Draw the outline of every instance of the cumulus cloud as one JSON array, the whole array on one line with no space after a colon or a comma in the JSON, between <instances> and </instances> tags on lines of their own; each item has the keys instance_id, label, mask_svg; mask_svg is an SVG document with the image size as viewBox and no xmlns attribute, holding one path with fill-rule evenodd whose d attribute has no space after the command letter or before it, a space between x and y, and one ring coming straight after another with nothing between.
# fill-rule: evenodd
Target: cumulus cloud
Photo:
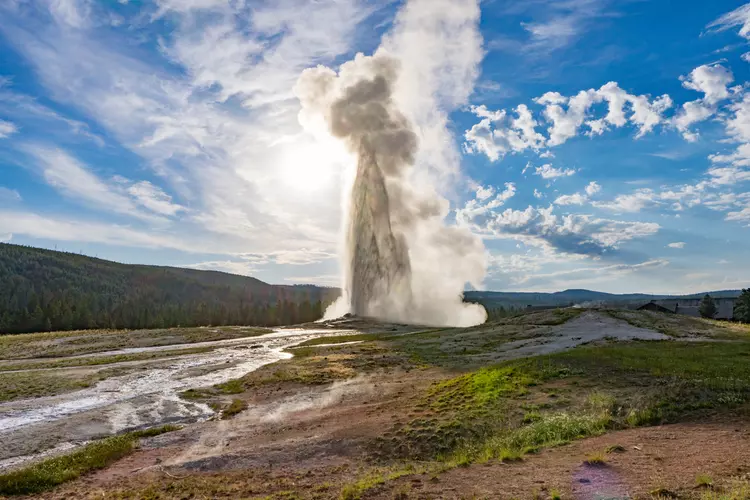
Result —
<instances>
[{"instance_id":1,"label":"cumulus cloud","mask_svg":"<svg viewBox=\"0 0 750 500\"><path fill-rule=\"evenodd\" d=\"M537 150L544 145L545 139L536 129L538 124L527 106L521 103L515 110L516 117L508 118L505 111L490 111L484 105L471 107L471 111L482 120L464 133L465 149L472 153L483 153L495 162L509 152L518 153L528 149Z\"/></svg>"},{"instance_id":2,"label":"cumulus cloud","mask_svg":"<svg viewBox=\"0 0 750 500\"><path fill-rule=\"evenodd\" d=\"M592 181L586 186L585 191L588 196L592 196L596 194L601 190L601 186L596 182Z\"/></svg>"},{"instance_id":3,"label":"cumulus cloud","mask_svg":"<svg viewBox=\"0 0 750 500\"><path fill-rule=\"evenodd\" d=\"M684 242L672 242L667 245L668 248L677 249L682 249L685 247L686 243Z\"/></svg>"},{"instance_id":4,"label":"cumulus cloud","mask_svg":"<svg viewBox=\"0 0 750 500\"><path fill-rule=\"evenodd\" d=\"M554 205L544 208L528 206L525 210L516 210L508 208L504 210L492 209L482 210L482 202L475 199L466 203L469 210L457 210L457 222L486 238L514 239L530 245L561 253L582 255L593 257L616 254L621 244L632 239L654 235L661 227L655 223L618 221L610 219L598 218L587 215L570 215L560 216L554 213Z\"/></svg>"},{"instance_id":5,"label":"cumulus cloud","mask_svg":"<svg viewBox=\"0 0 750 500\"><path fill-rule=\"evenodd\" d=\"M555 205L583 205L589 201L591 197L597 194L601 190L601 186L593 180L584 188L584 192L575 193L571 195L560 195L554 202Z\"/></svg>"},{"instance_id":6,"label":"cumulus cloud","mask_svg":"<svg viewBox=\"0 0 750 500\"><path fill-rule=\"evenodd\" d=\"M667 94L653 99L647 96L631 94L620 88L616 82L609 82L598 89L583 90L571 97L564 96L558 92L550 91L533 100L542 107L541 115L549 125L547 138L535 129L539 124L529 107L523 104L515 108L516 119L509 119L505 110L490 111L485 105L473 106L470 110L482 120L464 133L464 147L467 152L486 154L493 162L510 153L520 153L527 150L538 151L545 147L559 146L579 134L582 128L586 126L585 134L591 136L601 135L611 127L622 127L629 123L637 127L636 139L643 136L665 121L663 113L673 105L671 99ZM591 107L602 102L607 102L608 112L604 117L592 118ZM539 157L551 157L552 153L545 151Z\"/></svg>"},{"instance_id":7,"label":"cumulus cloud","mask_svg":"<svg viewBox=\"0 0 750 500\"><path fill-rule=\"evenodd\" d=\"M673 119L674 125L682 134L685 139L691 142L697 140L698 134L690 130L691 125L706 120L715 114L717 110L716 104L730 97L728 86L734 79L731 71L719 64L703 65L696 68L687 76L681 76L680 79L684 87L704 94L704 98L684 103L681 109Z\"/></svg>"},{"instance_id":8,"label":"cumulus cloud","mask_svg":"<svg viewBox=\"0 0 750 500\"><path fill-rule=\"evenodd\" d=\"M568 168L569 169L556 168L549 164L545 164L535 168L535 174L541 177L546 180L559 178L560 177L568 177L574 175L577 170Z\"/></svg>"}]
</instances>

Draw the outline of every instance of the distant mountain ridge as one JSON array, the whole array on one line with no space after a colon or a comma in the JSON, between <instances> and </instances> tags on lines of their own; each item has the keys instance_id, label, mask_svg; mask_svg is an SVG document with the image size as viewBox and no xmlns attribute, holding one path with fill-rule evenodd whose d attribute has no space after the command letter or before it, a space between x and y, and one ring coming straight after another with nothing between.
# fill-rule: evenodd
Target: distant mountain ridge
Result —
<instances>
[{"instance_id":1,"label":"distant mountain ridge","mask_svg":"<svg viewBox=\"0 0 750 500\"><path fill-rule=\"evenodd\" d=\"M471 291L465 292L465 300L481 302L487 307L516 307L529 305L534 306L561 306L595 302L605 302L610 303L644 301L670 299L686 299L701 298L707 293L715 298L737 298L742 290L726 290L714 291L685 295L665 295L638 293L622 294L615 294L582 289L569 289L558 292L506 292L484 291Z\"/></svg>"}]
</instances>

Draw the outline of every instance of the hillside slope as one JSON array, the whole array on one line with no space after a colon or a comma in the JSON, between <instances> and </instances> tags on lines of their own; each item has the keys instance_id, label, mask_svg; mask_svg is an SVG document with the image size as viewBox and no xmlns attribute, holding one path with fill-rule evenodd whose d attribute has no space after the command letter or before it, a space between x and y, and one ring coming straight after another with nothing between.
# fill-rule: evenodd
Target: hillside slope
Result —
<instances>
[{"instance_id":1,"label":"hillside slope","mask_svg":"<svg viewBox=\"0 0 750 500\"><path fill-rule=\"evenodd\" d=\"M236 324L270 326L309 321L320 318L324 305L338 296L338 290L309 286L280 286L268 284L254 278L218 272L166 267L122 264L75 254L9 244L0 245L0 332L6 333L93 328L138 328Z\"/></svg>"}]
</instances>

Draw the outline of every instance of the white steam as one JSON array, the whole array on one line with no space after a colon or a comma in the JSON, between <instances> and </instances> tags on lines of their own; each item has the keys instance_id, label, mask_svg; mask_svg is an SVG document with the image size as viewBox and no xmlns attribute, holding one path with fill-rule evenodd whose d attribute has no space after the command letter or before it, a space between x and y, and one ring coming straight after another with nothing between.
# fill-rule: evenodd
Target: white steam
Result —
<instances>
[{"instance_id":1,"label":"white steam","mask_svg":"<svg viewBox=\"0 0 750 500\"><path fill-rule=\"evenodd\" d=\"M300 121L308 130L320 126L321 117L331 134L344 142L358 158L352 183L345 187L344 248L342 258L344 274L344 295L327 314L348 312L394 321L447 326L472 326L486 320L486 312L481 306L462 303L465 283L480 284L485 272L485 253L481 240L465 229L445 224L450 204L437 192L437 187L458 171L453 139L446 129L447 117L444 107L457 106L469 96L482 50L471 50L481 43L476 27L479 11L475 1L459 0L439 0L445 9L434 9L433 1L417 0L406 4L397 17L393 31L373 56L358 55L335 71L322 66L304 71L294 89L302 105ZM424 92L416 101L410 99L416 83L422 86ZM469 48L460 59L454 38ZM434 58L427 64L416 60L427 56ZM419 55L418 46L430 51ZM443 45L443 54L434 44ZM403 53L408 59L396 56Z\"/></svg>"}]
</instances>

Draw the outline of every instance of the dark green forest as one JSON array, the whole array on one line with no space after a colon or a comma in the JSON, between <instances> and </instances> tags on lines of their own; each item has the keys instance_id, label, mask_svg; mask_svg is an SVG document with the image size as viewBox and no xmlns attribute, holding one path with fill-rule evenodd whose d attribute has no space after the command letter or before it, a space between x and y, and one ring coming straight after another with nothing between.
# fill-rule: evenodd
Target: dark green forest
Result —
<instances>
[{"instance_id":1,"label":"dark green forest","mask_svg":"<svg viewBox=\"0 0 750 500\"><path fill-rule=\"evenodd\" d=\"M0 333L14 333L99 328L122 329L233 325L274 326L294 324L319 319L326 306L338 296L339 290L306 285L286 286L271 285L253 278L218 272L166 267L122 264L75 254L9 244L0 244Z\"/></svg>"}]
</instances>

